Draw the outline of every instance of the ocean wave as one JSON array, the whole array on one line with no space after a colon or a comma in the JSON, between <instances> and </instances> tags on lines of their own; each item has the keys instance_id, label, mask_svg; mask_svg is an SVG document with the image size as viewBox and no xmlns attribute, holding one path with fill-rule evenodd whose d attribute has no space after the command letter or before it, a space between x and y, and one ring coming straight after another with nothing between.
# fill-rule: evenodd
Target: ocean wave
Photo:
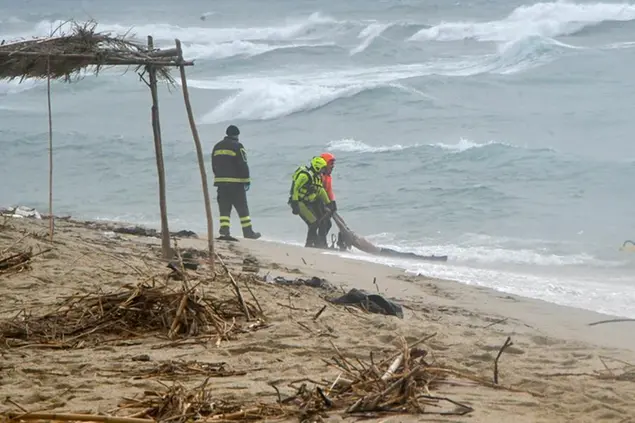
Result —
<instances>
[{"instance_id":1,"label":"ocean wave","mask_svg":"<svg viewBox=\"0 0 635 423\"><path fill-rule=\"evenodd\" d=\"M545 2L521 6L515 9L505 19L482 22L444 22L429 28L422 29L410 37L410 41L456 41L467 40L503 42L530 36L553 37L575 34L584 29L608 21L631 21L635 19L635 5L622 3L571 3L559 2Z\"/></svg>"},{"instance_id":2,"label":"ocean wave","mask_svg":"<svg viewBox=\"0 0 635 423\"><path fill-rule=\"evenodd\" d=\"M454 281L466 284L486 287L497 291L541 300L561 305L581 308L603 313L633 317L633 304L635 304L635 296L629 293L625 296L622 290L623 278L616 277L610 278L586 273L582 275L578 273L570 275L566 273L561 274L556 271L546 271L539 274L529 274L525 271L518 269L505 270L448 262L447 264L430 262L428 263L374 256L357 253L326 253L403 269L406 273ZM545 261L556 263L585 261L589 258L584 255L550 258ZM522 261L535 256L529 252ZM603 279L603 283L597 283L598 276ZM556 264L552 269L565 266ZM544 263L545 259L539 259L538 262ZM426 250L425 254L430 254L430 250ZM547 269L551 266L541 266Z\"/></svg>"},{"instance_id":3,"label":"ocean wave","mask_svg":"<svg viewBox=\"0 0 635 423\"><path fill-rule=\"evenodd\" d=\"M162 23L127 26L116 23L99 23L97 30L103 32L111 32L117 34L130 34L131 36L152 34L156 42L166 41L173 45L175 37L185 43L218 43L238 40L247 41L269 40L274 41L286 41L294 39L313 39L320 38L324 33L342 26L342 22L316 12L307 17L290 21L285 25L265 27L182 27L177 25ZM72 25L63 21L41 21L34 28L36 35L48 35L52 28L59 28L59 32L68 32Z\"/></svg>"},{"instance_id":4,"label":"ocean wave","mask_svg":"<svg viewBox=\"0 0 635 423\"><path fill-rule=\"evenodd\" d=\"M207 59L222 59L238 57L253 57L276 51L329 46L333 43L301 43L279 44L258 43L254 42L239 40L224 42L216 44L196 44L184 45L184 55L192 60Z\"/></svg>"},{"instance_id":5,"label":"ocean wave","mask_svg":"<svg viewBox=\"0 0 635 423\"><path fill-rule=\"evenodd\" d=\"M584 50L585 48L576 46L558 41L552 38L541 36L528 36L501 44L490 62L490 72L497 74L513 74L532 69L550 62L569 51Z\"/></svg>"},{"instance_id":6,"label":"ocean wave","mask_svg":"<svg viewBox=\"0 0 635 423\"><path fill-rule=\"evenodd\" d=\"M410 145L405 145L397 144L385 146L372 146L354 139L343 139L341 140L331 141L327 144L327 148L334 151L368 153L378 153L390 151L401 151L406 149L415 148L419 146L418 144Z\"/></svg>"},{"instance_id":7,"label":"ocean wave","mask_svg":"<svg viewBox=\"0 0 635 423\"><path fill-rule=\"evenodd\" d=\"M451 242L439 242L432 238L414 241L405 239L398 234L382 232L365 236L368 240L378 245L399 251L412 252L423 255L434 254L447 254L451 262L455 263L528 265L545 267L586 266L613 268L624 265L624 261L596 257L592 254L583 251L573 252L577 246L569 241L501 236L495 236L479 233L466 233Z\"/></svg>"},{"instance_id":8,"label":"ocean wave","mask_svg":"<svg viewBox=\"0 0 635 423\"><path fill-rule=\"evenodd\" d=\"M437 148L452 153L461 153L473 149L482 148L490 146L501 146L507 148L522 148L507 143L495 141L489 141L485 143L478 143L467 139L461 138L456 144L438 143L434 143L426 144L418 143L407 145L396 144L390 145L374 146L355 139L343 139L330 141L327 145L328 148L334 151L368 153L378 153L399 151L416 148Z\"/></svg>"},{"instance_id":9,"label":"ocean wave","mask_svg":"<svg viewBox=\"0 0 635 423\"><path fill-rule=\"evenodd\" d=\"M409 95L417 95L429 100L430 96L420 91L401 83L400 80L433 75L464 77L495 71L510 73L521 71L522 57L516 57L512 60L471 59L441 61L419 64L346 69L338 71L324 70L304 74L276 75L274 71L265 76L253 75L231 75L208 80L193 80L189 82L193 88L215 90L238 90L238 92L226 98L203 117L202 123L216 123L230 119L263 120L280 118L296 113L314 110L325 106L337 100L348 98L365 92L383 88L398 90Z\"/></svg>"},{"instance_id":10,"label":"ocean wave","mask_svg":"<svg viewBox=\"0 0 635 423\"><path fill-rule=\"evenodd\" d=\"M0 96L6 95L17 94L23 92L28 91L37 87L41 85L41 82L33 80L26 80L21 82L17 81L0 81Z\"/></svg>"},{"instance_id":11,"label":"ocean wave","mask_svg":"<svg viewBox=\"0 0 635 423\"><path fill-rule=\"evenodd\" d=\"M383 88L391 88L392 84L370 83L363 83L346 86L303 85L285 84L265 80L243 88L237 93L226 98L217 106L203 116L201 120L201 124L213 124L230 120L269 120L291 115L295 113L319 109L336 100L355 96L365 91L370 91Z\"/></svg>"},{"instance_id":12,"label":"ocean wave","mask_svg":"<svg viewBox=\"0 0 635 423\"><path fill-rule=\"evenodd\" d=\"M350 50L350 55L352 56L360 53L366 50L376 38L380 37L384 32L394 25L392 22L388 23L380 23L376 22L370 24L366 27L358 34L358 38L363 40L360 44Z\"/></svg>"}]
</instances>

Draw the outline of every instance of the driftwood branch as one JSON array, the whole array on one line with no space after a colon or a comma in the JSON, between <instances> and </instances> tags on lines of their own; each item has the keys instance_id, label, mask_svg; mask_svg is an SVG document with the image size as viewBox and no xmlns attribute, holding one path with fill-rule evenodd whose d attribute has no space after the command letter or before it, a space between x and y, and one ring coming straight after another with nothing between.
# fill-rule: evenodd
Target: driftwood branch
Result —
<instances>
[{"instance_id":1,"label":"driftwood branch","mask_svg":"<svg viewBox=\"0 0 635 423\"><path fill-rule=\"evenodd\" d=\"M498 384L498 362L504 350L513 345L511 341L511 337L508 337L503 345L500 349L495 360L494 365L494 379L493 377L494 384Z\"/></svg>"},{"instance_id":2,"label":"driftwood branch","mask_svg":"<svg viewBox=\"0 0 635 423\"><path fill-rule=\"evenodd\" d=\"M147 419L124 417L106 416L100 415L78 414L61 414L42 412L34 412L32 413L23 414L17 413L6 413L5 416L12 419L25 421L32 420L42 420L65 421L78 421L108 423L155 423L154 419Z\"/></svg>"},{"instance_id":3,"label":"driftwood branch","mask_svg":"<svg viewBox=\"0 0 635 423\"><path fill-rule=\"evenodd\" d=\"M597 325L610 323L627 322L635 322L635 319L629 318L617 318L619 319L614 319L606 320L590 323L589 322L588 326L593 326Z\"/></svg>"},{"instance_id":4,"label":"driftwood branch","mask_svg":"<svg viewBox=\"0 0 635 423\"><path fill-rule=\"evenodd\" d=\"M215 253L216 257L225 271L226 271L235 291L242 308L243 308L244 313L247 320L252 320L247 306L243 296L239 287L235 279L231 273L229 269L223 260L218 253Z\"/></svg>"}]
</instances>

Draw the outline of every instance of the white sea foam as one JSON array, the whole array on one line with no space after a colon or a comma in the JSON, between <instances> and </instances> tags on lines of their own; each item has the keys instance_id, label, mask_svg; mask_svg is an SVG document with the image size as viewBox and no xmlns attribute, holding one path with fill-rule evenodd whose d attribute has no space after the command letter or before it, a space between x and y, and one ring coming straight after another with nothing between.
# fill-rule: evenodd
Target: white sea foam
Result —
<instances>
[{"instance_id":1,"label":"white sea foam","mask_svg":"<svg viewBox=\"0 0 635 423\"><path fill-rule=\"evenodd\" d=\"M510 41L530 36L554 37L573 34L585 28L609 21L630 21L635 19L635 5L623 3L573 3L561 1L555 2L545 2L521 6L512 11L508 16L502 19L482 22L469 22L465 21L449 22L443 22L432 27L423 29L411 36L410 40L417 41L456 41L468 39L473 39L479 41L496 41L501 42Z\"/></svg>"}]
</instances>

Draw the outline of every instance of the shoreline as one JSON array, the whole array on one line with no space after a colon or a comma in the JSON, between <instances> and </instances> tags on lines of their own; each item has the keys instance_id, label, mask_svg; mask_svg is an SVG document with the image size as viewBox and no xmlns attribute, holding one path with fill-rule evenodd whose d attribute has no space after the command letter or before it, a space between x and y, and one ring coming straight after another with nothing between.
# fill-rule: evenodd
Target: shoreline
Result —
<instances>
[{"instance_id":1,"label":"shoreline","mask_svg":"<svg viewBox=\"0 0 635 423\"><path fill-rule=\"evenodd\" d=\"M236 279L246 301L263 308L265 319L246 323L238 314L224 325L239 330L228 339L217 338L170 340L158 333L132 328L125 338L108 339L106 334L86 332L79 345L63 348L5 340L3 366L0 370L0 395L9 396L24 408L62 413L95 412L131 415L133 409L117 410L122 397L131 398L150 391L162 392L170 379L190 388L203 381L205 375L184 373L168 376L163 366L189 360L218 363L233 369L213 379L215 400L252 404L256 402L275 403L276 393L270 384L276 382L283 398L291 394L293 381L323 381L328 389L343 373L324 363L327 357L340 354L352 363L369 363L369 353L382 360L400 350L403 341L410 345L422 339L429 366L451 369L455 375L472 374L469 384L460 377L430 387L431 394L456 400L473 408L468 418L474 422L516 421L527 422L611 421L635 413L634 367L623 363L635 361L635 343L628 323L586 326L607 316L540 301L505 295L491 290L438 279L410 276L388 266L325 254L321 251L277 243L241 239L237 242L218 241L215 248ZM169 280L171 272L160 258L160 238L104 232L105 225L59 219L53 245L47 241L48 221L31 219L0 219L0 253L16 253L27 248L54 249L33 259L28 269L7 275L0 270L3 325L21 309L37 313L53 312L64 297L132 289L141 281L152 281L153 286L180 286L181 282ZM188 278L214 297L235 296L227 278L210 279L204 238L182 238L178 240L179 252L193 254L199 269L187 271ZM353 288L380 294L403 308L403 317L365 312L354 306L340 306L325 300L332 294L336 297ZM276 276L293 280L317 277L337 288L335 293L316 287L275 283ZM420 422L418 414L374 417L370 422ZM346 413L338 405L327 421L342 421ZM506 339L514 344L504 351L496 371L492 368ZM501 386L492 386L492 373L501 379ZM148 366L157 366L151 373L138 373ZM18 412L9 403L0 408Z\"/></svg>"},{"instance_id":2,"label":"shoreline","mask_svg":"<svg viewBox=\"0 0 635 423\"><path fill-rule=\"evenodd\" d=\"M324 258L315 261L321 266L328 267L329 257L349 264L357 270L366 267L389 281L391 286L398 286L382 291L398 301L403 294L425 297L428 293L420 287L404 286L403 281L414 284L430 282L443 286L454 294L468 294L471 299L466 303L478 305L479 312L504 314L503 318L510 318L532 321L531 326L555 337L586 342L600 342L609 347L635 351L635 339L621 336L628 322L595 326L587 325L604 321L629 318L622 315L606 313L515 294L476 284L470 284L456 280L416 274L401 266L375 262L370 255L368 260L340 254L338 250L307 249L301 245L266 239L250 240L239 237L238 242L228 243L244 248L251 253L261 257L267 257L271 260L280 259L278 255L270 252L278 251L298 261L298 267L306 272L315 271L312 266L302 265L303 256L319 256ZM77 219L69 216L55 216L55 222L61 221L81 225L92 230L111 231L115 234L160 240L160 229L147 225L124 221ZM171 230L171 238L179 237L179 246L187 248L207 249L207 236L187 229ZM366 289L369 293L378 290L378 286L367 281L345 282L338 277L340 285L350 288ZM550 318L566 317L558 320L558 325L551 325ZM220 241L215 238L215 245L227 245L228 241ZM328 277L328 272L317 270L321 277ZM48 214L41 214L42 221L48 221ZM351 255L366 253L356 251ZM544 313L545 309L554 311Z\"/></svg>"}]
</instances>

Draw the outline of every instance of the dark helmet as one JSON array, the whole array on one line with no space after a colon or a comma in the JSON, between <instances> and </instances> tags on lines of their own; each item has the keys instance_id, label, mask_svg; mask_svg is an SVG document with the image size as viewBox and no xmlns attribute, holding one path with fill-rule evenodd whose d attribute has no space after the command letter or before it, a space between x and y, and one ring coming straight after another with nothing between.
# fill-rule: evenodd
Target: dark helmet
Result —
<instances>
[{"instance_id":1,"label":"dark helmet","mask_svg":"<svg viewBox=\"0 0 635 423\"><path fill-rule=\"evenodd\" d=\"M226 131L226 135L234 137L239 135L240 133L240 132L237 126L233 125L231 125L227 127Z\"/></svg>"}]
</instances>

